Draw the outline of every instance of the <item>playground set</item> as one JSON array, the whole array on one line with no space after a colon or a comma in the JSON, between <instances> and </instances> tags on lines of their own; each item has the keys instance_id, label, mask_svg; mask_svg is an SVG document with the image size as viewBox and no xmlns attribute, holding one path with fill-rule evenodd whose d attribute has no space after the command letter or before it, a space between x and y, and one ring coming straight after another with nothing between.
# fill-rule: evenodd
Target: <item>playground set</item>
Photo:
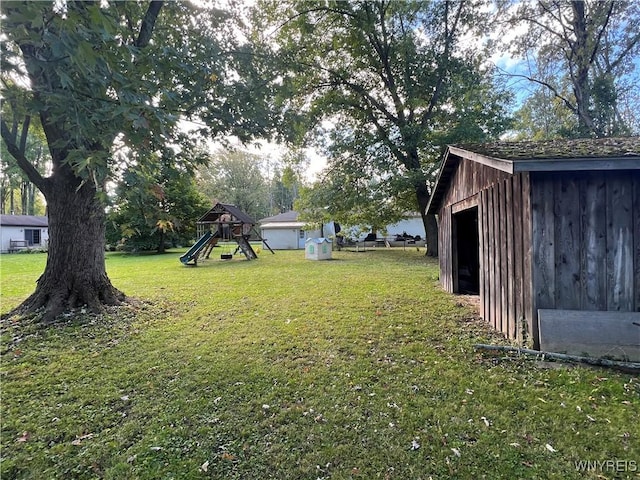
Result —
<instances>
[{"instance_id":1,"label":"playground set","mask_svg":"<svg viewBox=\"0 0 640 480\"><path fill-rule=\"evenodd\" d=\"M253 232L271 253L275 253L255 228L256 222L250 217L235 206L230 204L217 203L197 221L197 227L199 238L193 246L179 258L184 265L190 265L197 266L198 259L208 259L215 246L221 241L226 242L235 241L237 245L233 254L229 249L224 251L220 256L222 260L231 260L235 253L242 252L249 261L258 258L250 243L250 239Z\"/></svg>"}]
</instances>

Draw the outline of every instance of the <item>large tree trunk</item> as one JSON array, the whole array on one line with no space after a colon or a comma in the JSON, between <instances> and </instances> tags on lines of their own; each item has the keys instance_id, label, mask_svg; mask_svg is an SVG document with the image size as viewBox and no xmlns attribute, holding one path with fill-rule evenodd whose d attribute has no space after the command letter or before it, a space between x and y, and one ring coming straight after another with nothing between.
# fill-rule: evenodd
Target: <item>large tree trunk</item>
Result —
<instances>
[{"instance_id":1,"label":"large tree trunk","mask_svg":"<svg viewBox=\"0 0 640 480\"><path fill-rule=\"evenodd\" d=\"M427 248L426 255L430 257L438 257L438 229L435 215L425 213L426 212L430 197L430 195L426 184L420 183L415 186L417 200L424 227L425 229L426 239L425 239Z\"/></svg>"},{"instance_id":2,"label":"large tree trunk","mask_svg":"<svg viewBox=\"0 0 640 480\"><path fill-rule=\"evenodd\" d=\"M89 181L78 188L78 178L68 171L66 175L57 175L51 178L52 182L44 192L47 200L49 220L49 240L47 264L44 272L37 282L36 290L16 311L20 313L30 313L44 307L43 322L48 322L64 311L75 308L85 306L93 312L102 311L104 305L116 305L125 299L124 294L113 287L106 273L105 262L105 215L104 208L97 196L95 186Z\"/></svg>"}]
</instances>

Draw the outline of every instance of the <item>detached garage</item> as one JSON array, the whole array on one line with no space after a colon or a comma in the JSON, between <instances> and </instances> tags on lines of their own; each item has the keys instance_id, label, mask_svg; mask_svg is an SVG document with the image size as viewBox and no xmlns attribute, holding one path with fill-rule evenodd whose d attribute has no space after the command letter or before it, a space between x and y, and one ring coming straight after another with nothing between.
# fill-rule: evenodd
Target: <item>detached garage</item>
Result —
<instances>
[{"instance_id":1,"label":"detached garage","mask_svg":"<svg viewBox=\"0 0 640 480\"><path fill-rule=\"evenodd\" d=\"M440 281L448 292L479 295L481 317L509 338L539 348L560 335L574 338L575 346L568 345L563 351L577 354L594 351L605 356L631 358L640 355L640 201L640 138L612 138L449 146L445 154L428 209L439 217ZM604 338L610 330L624 332L616 345L604 345L599 350L588 343L594 340L580 338L582 334ZM573 318L574 324L556 329L558 318L561 323ZM553 319L548 323L540 323L540 317ZM563 349L554 343L554 352Z\"/></svg>"},{"instance_id":2,"label":"detached garage","mask_svg":"<svg viewBox=\"0 0 640 480\"><path fill-rule=\"evenodd\" d=\"M270 246L274 249L286 250L291 249L304 249L307 235L304 229L306 224L298 219L298 212L293 211L289 211L277 215L260 220L260 226L261 236L268 241ZM314 233L318 236L317 232L308 232Z\"/></svg>"}]
</instances>

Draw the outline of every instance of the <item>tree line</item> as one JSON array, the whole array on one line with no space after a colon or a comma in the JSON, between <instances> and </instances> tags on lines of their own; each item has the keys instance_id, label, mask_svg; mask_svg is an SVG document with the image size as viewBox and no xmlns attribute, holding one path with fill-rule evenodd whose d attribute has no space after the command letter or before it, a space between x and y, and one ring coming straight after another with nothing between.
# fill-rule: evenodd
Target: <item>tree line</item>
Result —
<instances>
[{"instance_id":1,"label":"tree line","mask_svg":"<svg viewBox=\"0 0 640 480\"><path fill-rule=\"evenodd\" d=\"M629 1L512 0L422 1L356 0L344 1L260 0L252 4L193 4L189 2L86 2L68 0L47 2L2 2L2 74L3 193L16 186L4 187L10 171L18 171L44 195L48 212L50 238L48 263L33 295L21 306L24 311L46 308L45 321L74 306L87 305L94 310L123 301L126 295L111 285L103 265L108 225L117 225L119 238L132 244L139 233L151 231L160 249L192 219L205 191L192 183L214 171L212 186L251 214L260 214L261 183L254 173L255 157L240 169L244 179L236 181L229 165L209 161L201 152L205 142L272 140L296 147L313 146L329 160L322 179L313 185L298 189L295 157L280 173L282 198L269 197L271 211L290 205L284 194L290 189L309 219L320 221L326 216L345 224L387 224L409 209L422 213L430 255L437 254L437 220L425 213L442 151L446 144L512 138L595 137L638 134L638 66L640 5ZM40 138L41 153L36 155L28 138ZM518 59L515 67L507 68L505 59ZM185 217L175 214L181 201Z\"/></svg>"}]
</instances>

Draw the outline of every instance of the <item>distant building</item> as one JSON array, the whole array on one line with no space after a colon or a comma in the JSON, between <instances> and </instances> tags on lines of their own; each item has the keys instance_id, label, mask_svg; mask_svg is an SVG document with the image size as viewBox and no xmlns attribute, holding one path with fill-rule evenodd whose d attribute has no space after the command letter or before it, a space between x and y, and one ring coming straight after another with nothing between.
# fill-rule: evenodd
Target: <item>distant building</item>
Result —
<instances>
[{"instance_id":1,"label":"distant building","mask_svg":"<svg viewBox=\"0 0 640 480\"><path fill-rule=\"evenodd\" d=\"M261 235L273 249L286 250L305 248L305 241L309 238L314 238L322 236L320 230L314 229L305 229L308 223L298 220L299 213L295 211L289 211L260 220L260 229ZM334 231L326 232L325 230L324 235L333 235Z\"/></svg>"},{"instance_id":2,"label":"distant building","mask_svg":"<svg viewBox=\"0 0 640 480\"><path fill-rule=\"evenodd\" d=\"M30 248L41 248L46 246L49 238L48 231L48 218L44 216L18 215L0 215L0 253L8 253Z\"/></svg>"}]
</instances>

